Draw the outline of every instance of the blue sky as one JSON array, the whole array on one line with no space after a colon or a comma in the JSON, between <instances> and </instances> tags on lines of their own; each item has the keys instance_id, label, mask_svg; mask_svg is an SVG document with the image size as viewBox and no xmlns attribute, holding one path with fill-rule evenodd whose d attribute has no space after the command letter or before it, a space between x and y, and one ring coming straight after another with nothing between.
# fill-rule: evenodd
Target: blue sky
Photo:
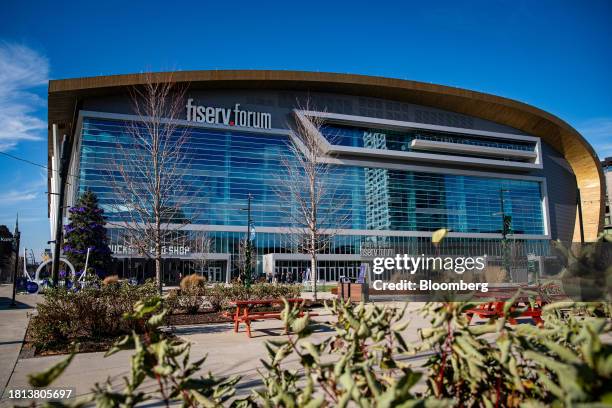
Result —
<instances>
[{"instance_id":1,"label":"blue sky","mask_svg":"<svg viewBox=\"0 0 612 408\"><path fill-rule=\"evenodd\" d=\"M529 103L559 116L581 131L595 147L600 157L612 156L612 1L430 1L426 2L318 1L301 2L281 1L204 1L164 2L160 1L48 2L4 0L0 6L0 150L46 165L46 79L127 73L151 70L232 69L285 69L358 73L416 80L460 87L497 94ZM0 156L0 224L14 225L15 213L19 212L24 244L39 254L49 237L46 203L46 173L44 169Z\"/></svg>"}]
</instances>

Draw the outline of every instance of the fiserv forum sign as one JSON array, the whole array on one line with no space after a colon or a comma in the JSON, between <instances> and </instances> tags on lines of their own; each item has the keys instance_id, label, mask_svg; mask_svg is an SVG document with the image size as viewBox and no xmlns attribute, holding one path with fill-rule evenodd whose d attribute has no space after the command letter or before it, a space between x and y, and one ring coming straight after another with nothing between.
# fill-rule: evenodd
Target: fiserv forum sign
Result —
<instances>
[{"instance_id":1,"label":"fiserv forum sign","mask_svg":"<svg viewBox=\"0 0 612 408\"><path fill-rule=\"evenodd\" d=\"M235 104L234 108L225 108L197 105L193 105L193 98L187 99L186 109L187 121L211 124L221 124L229 126L234 126L258 128L267 129L271 129L271 113L255 112L240 109L240 104Z\"/></svg>"}]
</instances>

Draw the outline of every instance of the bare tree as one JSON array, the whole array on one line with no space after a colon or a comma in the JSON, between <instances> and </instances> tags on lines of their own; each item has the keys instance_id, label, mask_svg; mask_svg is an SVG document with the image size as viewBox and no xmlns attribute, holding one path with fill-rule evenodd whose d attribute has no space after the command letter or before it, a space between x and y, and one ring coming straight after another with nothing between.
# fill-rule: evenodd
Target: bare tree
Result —
<instances>
[{"instance_id":1,"label":"bare tree","mask_svg":"<svg viewBox=\"0 0 612 408\"><path fill-rule=\"evenodd\" d=\"M310 255L310 278L312 282L314 300L317 298L317 255L329 247L338 229L343 228L349 215L343 211L346 198L341 196L339 188L340 184L339 173L333 171L334 167L324 145L320 140L322 127L324 123L323 118L302 114L309 111L307 102L304 108L299 108L296 112L296 118L288 146L288 153L281 156L281 163L284 173L278 179L277 194L288 217L291 232L287 237L292 241L290 246Z\"/></svg>"},{"instance_id":2,"label":"bare tree","mask_svg":"<svg viewBox=\"0 0 612 408\"><path fill-rule=\"evenodd\" d=\"M126 240L132 243L140 254L155 259L155 275L161 294L162 288L162 259L165 247L183 243L186 236L177 232L194 218L194 214L187 215L184 210L197 195L185 181L184 177L188 172L190 163L185 151L189 136L188 128L179 126L176 120L183 119L184 101L186 87L178 87L170 81L161 83L155 81L152 75L148 75L144 84L133 88L131 93L134 115L138 118L127 123L127 135L120 136L117 145L115 162L109 164L108 174L116 200L111 206L125 221L119 224L123 229Z\"/></svg>"},{"instance_id":3,"label":"bare tree","mask_svg":"<svg viewBox=\"0 0 612 408\"><path fill-rule=\"evenodd\" d=\"M190 244L193 255L193 261L195 266L196 272L199 272L200 274L204 274L209 263L209 257L213 247L213 243L211 238L205 233L203 233L191 240ZM206 274L207 280L210 280Z\"/></svg>"}]
</instances>

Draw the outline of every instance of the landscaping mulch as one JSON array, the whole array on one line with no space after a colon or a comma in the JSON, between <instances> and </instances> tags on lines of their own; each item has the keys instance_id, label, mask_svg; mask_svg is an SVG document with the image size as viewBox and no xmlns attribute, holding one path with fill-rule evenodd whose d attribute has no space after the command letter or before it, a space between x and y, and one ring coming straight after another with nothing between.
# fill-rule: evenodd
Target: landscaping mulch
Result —
<instances>
[{"instance_id":1,"label":"landscaping mulch","mask_svg":"<svg viewBox=\"0 0 612 408\"><path fill-rule=\"evenodd\" d=\"M30 320L19 357L20 358L32 358L42 356L47 356L67 354L71 353L71 343L56 345L53 349L41 350L37 349L30 334L30 328L31 320ZM103 352L108 351L115 342L124 336L117 336L115 337L109 337L94 339L80 339L76 342L80 343L78 353L95 352Z\"/></svg>"},{"instance_id":2,"label":"landscaping mulch","mask_svg":"<svg viewBox=\"0 0 612 408\"><path fill-rule=\"evenodd\" d=\"M196 314L175 314L168 316L167 320L167 324L171 326L189 325L202 324L206 324L221 323L232 322L232 318L222 312L210 312L200 312Z\"/></svg>"}]
</instances>

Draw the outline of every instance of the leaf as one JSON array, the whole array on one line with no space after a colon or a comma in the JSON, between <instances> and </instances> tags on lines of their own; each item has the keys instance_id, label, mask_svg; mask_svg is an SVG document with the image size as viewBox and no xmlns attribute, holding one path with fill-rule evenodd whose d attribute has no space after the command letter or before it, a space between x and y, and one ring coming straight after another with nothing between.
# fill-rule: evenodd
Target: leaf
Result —
<instances>
[{"instance_id":1,"label":"leaf","mask_svg":"<svg viewBox=\"0 0 612 408\"><path fill-rule=\"evenodd\" d=\"M150 327L154 328L158 327L163 323L164 319L168 312L167 308L160 313L153 315L149 318L147 323Z\"/></svg>"},{"instance_id":2,"label":"leaf","mask_svg":"<svg viewBox=\"0 0 612 408\"><path fill-rule=\"evenodd\" d=\"M308 324L309 316L307 312L303 317L295 319L292 324L291 327L293 331L297 334L301 333L307 326Z\"/></svg>"},{"instance_id":3,"label":"leaf","mask_svg":"<svg viewBox=\"0 0 612 408\"><path fill-rule=\"evenodd\" d=\"M468 326L467 329L471 334L475 336L479 336L484 334L493 333L497 332L497 328L495 324L480 324L482 325Z\"/></svg>"},{"instance_id":4,"label":"leaf","mask_svg":"<svg viewBox=\"0 0 612 408\"><path fill-rule=\"evenodd\" d=\"M303 408L318 408L322 406L323 406L324 400L324 396L322 395L320 395L313 399L312 399L307 403L303 405Z\"/></svg>"},{"instance_id":5,"label":"leaf","mask_svg":"<svg viewBox=\"0 0 612 408\"><path fill-rule=\"evenodd\" d=\"M279 347L276 352L273 360L272 363L273 366L278 365L291 351L291 349L289 345L284 345L286 346Z\"/></svg>"},{"instance_id":6,"label":"leaf","mask_svg":"<svg viewBox=\"0 0 612 408\"><path fill-rule=\"evenodd\" d=\"M433 232L432 237L432 243L437 244L441 242L446 236L449 231L447 229L443 228L437 230Z\"/></svg>"},{"instance_id":7,"label":"leaf","mask_svg":"<svg viewBox=\"0 0 612 408\"><path fill-rule=\"evenodd\" d=\"M301 343L301 347L302 347L307 350L309 354L313 356L316 360L318 360L320 355L319 352L318 348L314 344L309 341L305 341Z\"/></svg>"},{"instance_id":8,"label":"leaf","mask_svg":"<svg viewBox=\"0 0 612 408\"><path fill-rule=\"evenodd\" d=\"M132 337L131 335L127 335L122 338L114 343L112 347L106 352L104 356L107 357L114 354L119 351L130 347L132 343Z\"/></svg>"},{"instance_id":9,"label":"leaf","mask_svg":"<svg viewBox=\"0 0 612 408\"><path fill-rule=\"evenodd\" d=\"M28 383L34 387L46 387L52 383L56 379L61 375L70 364L76 353L73 351L67 358L57 363L51 367L44 371L36 374L32 374L28 375Z\"/></svg>"},{"instance_id":10,"label":"leaf","mask_svg":"<svg viewBox=\"0 0 612 408\"><path fill-rule=\"evenodd\" d=\"M190 394L201 404L205 407L214 407L218 406L214 402L197 391L195 390L190 390Z\"/></svg>"}]
</instances>

